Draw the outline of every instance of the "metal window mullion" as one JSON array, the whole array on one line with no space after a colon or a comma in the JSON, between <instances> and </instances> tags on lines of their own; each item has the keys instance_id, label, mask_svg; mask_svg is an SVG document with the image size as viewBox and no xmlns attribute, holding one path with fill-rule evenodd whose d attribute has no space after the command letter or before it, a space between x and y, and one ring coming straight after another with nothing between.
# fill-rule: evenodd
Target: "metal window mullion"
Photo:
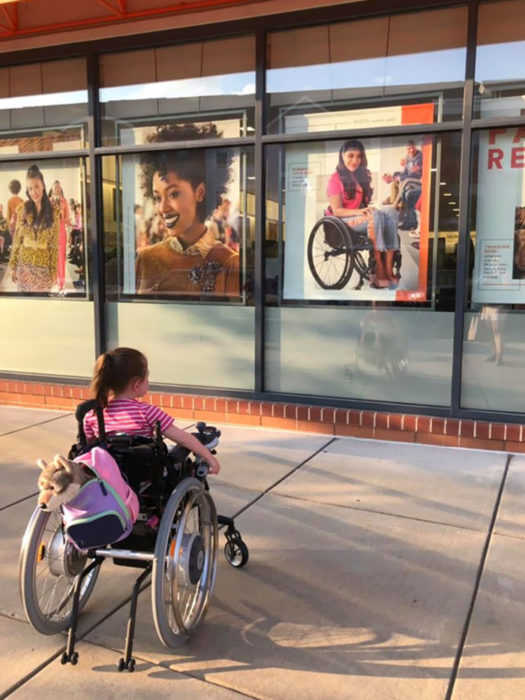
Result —
<instances>
[{"instance_id":1,"label":"metal window mullion","mask_svg":"<svg viewBox=\"0 0 525 700\"><path fill-rule=\"evenodd\" d=\"M189 150L194 149L228 148L240 146L242 147L254 145L256 140L252 137L236 137L234 138L218 138L197 140L177 141L168 141L156 143L147 143L135 145L129 145L123 146L119 145L107 146L102 146L95 148L95 153L100 156L126 154L132 154L155 151Z\"/></svg>"},{"instance_id":2,"label":"metal window mullion","mask_svg":"<svg viewBox=\"0 0 525 700\"><path fill-rule=\"evenodd\" d=\"M262 137L263 145L293 143L306 143L318 141L341 140L357 137L365 138L382 137L389 137L415 135L423 133L446 133L460 130L463 126L463 120L455 120L448 122L392 126L385 126L365 128L357 128L326 131L318 131L294 133L267 134Z\"/></svg>"},{"instance_id":3,"label":"metal window mullion","mask_svg":"<svg viewBox=\"0 0 525 700\"><path fill-rule=\"evenodd\" d=\"M2 154L1 159L2 163L12 162L31 161L54 160L72 158L84 158L90 154L89 149L77 149L79 150L63 151L29 152L7 155Z\"/></svg>"},{"instance_id":4,"label":"metal window mullion","mask_svg":"<svg viewBox=\"0 0 525 700\"><path fill-rule=\"evenodd\" d=\"M496 117L481 119L476 119L472 120L472 130L484 130L492 128L507 128L520 127L525 125L525 112L522 116L515 115L508 117Z\"/></svg>"},{"instance_id":5,"label":"metal window mullion","mask_svg":"<svg viewBox=\"0 0 525 700\"><path fill-rule=\"evenodd\" d=\"M87 58L88 80L88 128L90 175L89 195L90 209L92 264L92 286L94 309L95 352L97 356L106 351L106 321L105 298L103 220L102 179L101 156L97 155L96 149L100 141L100 114L98 96L99 77L98 72L98 56L93 52Z\"/></svg>"},{"instance_id":6,"label":"metal window mullion","mask_svg":"<svg viewBox=\"0 0 525 700\"><path fill-rule=\"evenodd\" d=\"M254 279L255 327L255 368L255 392L260 393L264 391L265 375L265 355L264 272L264 247L263 243L265 235L265 183L264 146L262 141L265 125L265 98L266 34L262 29L256 32L256 80L255 103L255 145L254 164L255 186L255 260Z\"/></svg>"},{"instance_id":7,"label":"metal window mullion","mask_svg":"<svg viewBox=\"0 0 525 700\"><path fill-rule=\"evenodd\" d=\"M452 380L451 395L451 414L457 417L460 411L464 328L464 313L467 294L468 275L467 271L468 259L468 245L470 236L469 225L469 192L471 165L472 125L477 32L479 0L469 0L466 69L466 79L464 91L463 111L464 125L460 161L460 174L458 235L458 242L456 268L456 293L454 323Z\"/></svg>"}]
</instances>

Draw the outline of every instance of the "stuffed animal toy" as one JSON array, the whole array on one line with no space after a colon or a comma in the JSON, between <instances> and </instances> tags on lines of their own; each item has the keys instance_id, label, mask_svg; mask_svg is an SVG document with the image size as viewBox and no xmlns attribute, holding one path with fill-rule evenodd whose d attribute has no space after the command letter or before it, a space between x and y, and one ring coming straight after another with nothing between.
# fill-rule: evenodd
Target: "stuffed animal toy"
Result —
<instances>
[{"instance_id":1,"label":"stuffed animal toy","mask_svg":"<svg viewBox=\"0 0 525 700\"><path fill-rule=\"evenodd\" d=\"M94 478L94 474L82 463L69 460L57 454L49 465L42 459L37 460L37 464L42 471L38 480L39 493L38 506L43 509L53 511L75 498L82 486Z\"/></svg>"}]
</instances>

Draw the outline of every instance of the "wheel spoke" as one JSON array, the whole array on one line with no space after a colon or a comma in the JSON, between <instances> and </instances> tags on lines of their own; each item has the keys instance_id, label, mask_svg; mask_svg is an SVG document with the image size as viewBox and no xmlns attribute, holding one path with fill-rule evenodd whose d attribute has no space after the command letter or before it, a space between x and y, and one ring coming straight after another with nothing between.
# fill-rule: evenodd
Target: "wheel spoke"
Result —
<instances>
[{"instance_id":1,"label":"wheel spoke","mask_svg":"<svg viewBox=\"0 0 525 700\"><path fill-rule=\"evenodd\" d=\"M172 645L177 636L189 634L198 623L206 607L214 580L216 561L216 539L217 527L215 510L212 499L199 482L193 479L188 479L181 482L171 497L163 518L173 517L177 523L162 524L157 539L156 556L163 557L162 576L158 578L157 559L154 563L154 580L152 588L155 624L160 638L168 646ZM180 505L175 505L178 497Z\"/></svg>"},{"instance_id":2,"label":"wheel spoke","mask_svg":"<svg viewBox=\"0 0 525 700\"><path fill-rule=\"evenodd\" d=\"M37 509L30 520L24 536L21 558L21 586L24 608L31 624L39 631L45 634L60 632L68 626L71 614L74 588L78 575L82 569L85 561L72 546L64 539L61 516L58 512L46 513ZM81 607L85 604L92 590L98 574L98 567L87 576L82 585L80 601Z\"/></svg>"},{"instance_id":3,"label":"wheel spoke","mask_svg":"<svg viewBox=\"0 0 525 700\"><path fill-rule=\"evenodd\" d=\"M324 217L317 222L309 236L307 247L308 263L312 275L321 288L328 289L341 289L347 284L353 271L354 261L354 250L351 236L345 224L340 220L334 217Z\"/></svg>"}]
</instances>

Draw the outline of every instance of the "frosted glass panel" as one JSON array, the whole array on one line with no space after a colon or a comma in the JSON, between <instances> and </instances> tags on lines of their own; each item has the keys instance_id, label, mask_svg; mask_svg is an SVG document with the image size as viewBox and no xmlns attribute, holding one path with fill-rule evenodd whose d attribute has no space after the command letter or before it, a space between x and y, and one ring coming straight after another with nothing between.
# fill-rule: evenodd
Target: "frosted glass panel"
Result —
<instances>
[{"instance_id":1,"label":"frosted glass panel","mask_svg":"<svg viewBox=\"0 0 525 700\"><path fill-rule=\"evenodd\" d=\"M108 303L109 347L128 346L139 348L149 359L150 382L194 386L246 389L254 389L254 309L250 307L236 307L203 305L128 303Z\"/></svg>"},{"instance_id":2,"label":"frosted glass panel","mask_svg":"<svg viewBox=\"0 0 525 700\"><path fill-rule=\"evenodd\" d=\"M525 395L523 388L525 381L525 318L521 313L505 311L502 307L492 306L476 313L466 313L464 335L462 377L462 406L475 409L515 412L525 412Z\"/></svg>"},{"instance_id":3,"label":"frosted glass panel","mask_svg":"<svg viewBox=\"0 0 525 700\"><path fill-rule=\"evenodd\" d=\"M382 401L436 405L450 405L451 395L453 314L421 310L298 308L268 308L266 314L266 388L271 391Z\"/></svg>"},{"instance_id":4,"label":"frosted glass panel","mask_svg":"<svg viewBox=\"0 0 525 700\"><path fill-rule=\"evenodd\" d=\"M94 332L94 308L92 302L74 301L66 301L58 299L1 298L0 303L0 316L2 320L2 331L0 335L0 371L75 377L91 377L95 359Z\"/></svg>"}]
</instances>

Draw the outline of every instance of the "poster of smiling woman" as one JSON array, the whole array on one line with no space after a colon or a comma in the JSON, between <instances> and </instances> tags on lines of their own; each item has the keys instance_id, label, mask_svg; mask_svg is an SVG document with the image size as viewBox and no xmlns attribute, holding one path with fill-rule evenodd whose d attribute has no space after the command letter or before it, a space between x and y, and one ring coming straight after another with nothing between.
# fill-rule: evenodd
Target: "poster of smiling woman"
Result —
<instances>
[{"instance_id":1,"label":"poster of smiling woman","mask_svg":"<svg viewBox=\"0 0 525 700\"><path fill-rule=\"evenodd\" d=\"M238 149L216 149L194 148L150 152L124 157L122 172L124 256L124 293L143 295L218 298L235 298L241 296L241 265L242 217L240 213L240 154ZM217 129L214 124L184 124L158 127L150 138L150 142L183 141L211 136Z\"/></svg>"}]
</instances>

